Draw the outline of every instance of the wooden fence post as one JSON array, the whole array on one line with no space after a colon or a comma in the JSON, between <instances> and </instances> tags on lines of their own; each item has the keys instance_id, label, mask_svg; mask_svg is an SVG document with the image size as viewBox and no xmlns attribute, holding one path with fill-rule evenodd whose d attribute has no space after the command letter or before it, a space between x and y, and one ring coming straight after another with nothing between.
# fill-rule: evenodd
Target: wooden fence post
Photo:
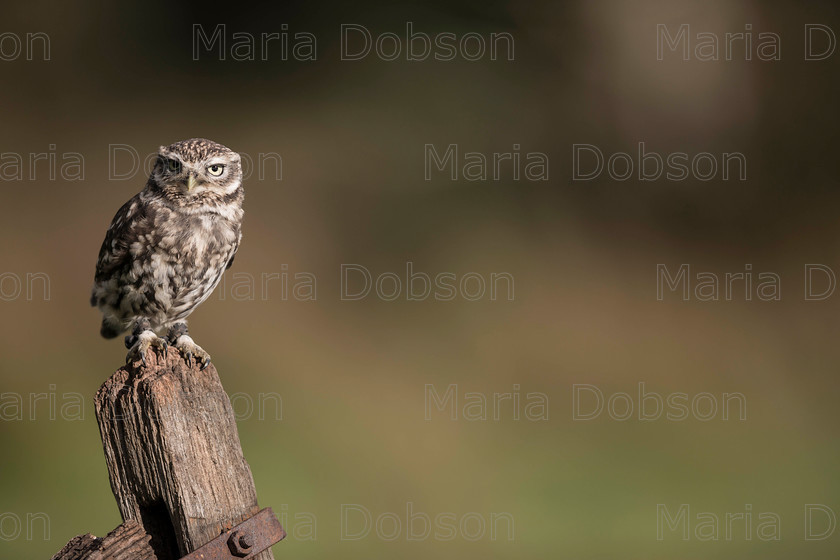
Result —
<instances>
[{"instance_id":1,"label":"wooden fence post","mask_svg":"<svg viewBox=\"0 0 840 560\"><path fill-rule=\"evenodd\" d=\"M197 363L188 368L177 349L169 348L166 357L149 351L146 367L120 369L103 384L96 396L96 414L100 429L113 492L124 520L137 519L151 537L151 544L160 560L177 560L259 511L253 477L241 449L232 406L213 365L200 372ZM269 550L257 556L255 560L275 560Z\"/></svg>"},{"instance_id":2,"label":"wooden fence post","mask_svg":"<svg viewBox=\"0 0 840 560\"><path fill-rule=\"evenodd\" d=\"M177 560L210 542L259 511L252 474L241 450L233 409L212 364L200 372L197 363L188 368L178 350L170 347L165 356L149 350L145 367L128 365L119 370L102 385L95 398L96 412L112 489L124 522L116 531L128 529L144 546L149 539L156 560ZM100 558L91 552L107 540L86 535L74 538L54 559L91 559ZM247 555L248 560L275 560L270 548L258 554ZM100 556L116 560L147 558L137 553ZM264 546L281 538L275 534ZM274 533L283 531L277 524Z\"/></svg>"}]
</instances>

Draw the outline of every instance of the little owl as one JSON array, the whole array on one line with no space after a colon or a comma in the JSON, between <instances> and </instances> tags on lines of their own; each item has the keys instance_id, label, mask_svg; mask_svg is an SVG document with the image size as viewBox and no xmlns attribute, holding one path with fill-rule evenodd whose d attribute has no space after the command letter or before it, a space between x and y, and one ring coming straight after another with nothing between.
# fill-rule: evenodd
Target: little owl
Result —
<instances>
[{"instance_id":1,"label":"little owl","mask_svg":"<svg viewBox=\"0 0 840 560\"><path fill-rule=\"evenodd\" d=\"M201 138L182 141L159 149L158 156L145 188L120 208L107 231L98 259L91 301L103 314L101 335L110 340L131 328L133 333L125 338L128 353L126 361L141 360L145 364L147 351L151 346L165 351L170 343L179 349L191 368L193 356L203 369L210 363L210 356L188 336L186 319L196 307L208 298L232 263L241 239L242 203L244 198L240 155L220 144ZM155 334L168 328L166 340Z\"/></svg>"}]
</instances>

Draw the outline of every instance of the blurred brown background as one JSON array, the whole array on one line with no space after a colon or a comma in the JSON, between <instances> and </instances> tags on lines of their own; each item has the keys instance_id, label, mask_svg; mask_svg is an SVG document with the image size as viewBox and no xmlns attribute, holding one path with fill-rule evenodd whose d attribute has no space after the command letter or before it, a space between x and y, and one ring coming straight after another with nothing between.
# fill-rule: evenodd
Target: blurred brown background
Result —
<instances>
[{"instance_id":1,"label":"blurred brown background","mask_svg":"<svg viewBox=\"0 0 840 560\"><path fill-rule=\"evenodd\" d=\"M804 61L804 24L819 23L840 31L840 14L834 2L649 1L308 3L33 2L4 8L0 33L49 35L49 61L36 41L33 59L10 57L15 39L3 38L0 68L0 165L23 159L23 178L0 179L0 394L0 558L47 558L78 533L105 534L121 522L109 485L93 410L93 394L124 358L123 345L98 338L99 313L87 306L95 259L110 218L146 182L143 171L126 181L112 180L108 146L125 143L144 157L162 144L202 135L250 155L278 153L283 173L248 180L243 244L224 286L191 317L191 333L210 353L240 415L240 434L262 504L285 514L289 538L275 548L278 558L835 558L840 536L806 541L805 505L818 503L838 512L838 334L835 299L804 301L804 267L811 262L840 267L837 219L838 58ZM510 33L515 41L515 60L395 61L340 61L340 25L352 23L405 38L406 21L423 33ZM748 180L612 180L572 181L574 143L635 155L640 142L656 153L742 153ZM656 301L657 264L699 272L715 273L772 272L781 279L777 301L746 300L742 282L731 301L683 301L675 291ZM549 160L548 181L515 180L509 170L498 180L470 181L437 171L424 179L424 145L487 154L498 152L543 152ZM426 274L511 274L515 297L410 301L404 295L407 262ZM742 393L747 418L639 421L638 384L659 395ZM233 33L282 32L317 37L317 61L263 60L237 61L230 55ZM630 420L573 421L573 384L592 384L605 394L629 393L637 406ZM341 301L341 264L355 264L403 278L402 298ZM487 530L458 526L454 538L408 539L407 505L430 516L478 514ZM362 540L342 540L342 503L400 517L401 533L390 542L373 527ZM725 32L743 32L751 24L754 57L747 61L740 41L731 60L698 61L692 52L699 32L715 33L724 59ZM211 29L225 22L228 59L205 53L193 61L193 24ZM675 30L690 24L691 60L669 50L657 61L657 23ZM683 503L690 506L688 541L678 529L657 540L658 503L674 514ZM441 393L457 384L457 420L434 408L426 420L426 385ZM762 31L779 35L781 61L762 62L754 55ZM488 398L488 420L468 421L461 410L470 391ZM291 292L296 272L317 278L316 301L297 301ZM695 532L702 511L719 516L718 540L703 541ZM548 398L548 420L525 419L528 392ZM61 166L70 152L83 156L84 179L62 180ZM762 541L757 529L767 511L780 518L779 540ZM519 420L507 399L493 420L493 394L514 392L521 398ZM725 514L752 511L752 530L738 520L728 541ZM491 515L513 518L512 536L503 522L491 539ZM48 161L28 162L37 153L54 153L56 177L50 179ZM283 298L279 282L262 275L289 274L290 294ZM63 405L82 395L83 419ZM355 513L346 520L354 533L364 525ZM826 518L815 514L813 533L825 528Z\"/></svg>"}]
</instances>

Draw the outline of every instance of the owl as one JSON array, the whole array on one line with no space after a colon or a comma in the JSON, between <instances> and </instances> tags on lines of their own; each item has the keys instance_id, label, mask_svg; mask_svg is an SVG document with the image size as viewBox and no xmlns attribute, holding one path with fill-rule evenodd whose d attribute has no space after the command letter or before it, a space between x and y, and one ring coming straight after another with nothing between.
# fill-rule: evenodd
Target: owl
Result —
<instances>
[{"instance_id":1,"label":"owl","mask_svg":"<svg viewBox=\"0 0 840 560\"><path fill-rule=\"evenodd\" d=\"M244 195L240 155L224 146L206 139L196 138L160 147L154 167L144 189L121 207L113 219L100 250L91 297L91 305L98 308L103 315L100 334L108 340L130 330L124 341L128 350L127 363L139 360L145 365L147 351L154 347L165 352L170 344L180 350L188 366L193 367L193 357L203 370L210 362L210 356L189 337L186 320L193 310L210 296L233 261L241 240ZM165 338L157 335L166 331Z\"/></svg>"}]
</instances>

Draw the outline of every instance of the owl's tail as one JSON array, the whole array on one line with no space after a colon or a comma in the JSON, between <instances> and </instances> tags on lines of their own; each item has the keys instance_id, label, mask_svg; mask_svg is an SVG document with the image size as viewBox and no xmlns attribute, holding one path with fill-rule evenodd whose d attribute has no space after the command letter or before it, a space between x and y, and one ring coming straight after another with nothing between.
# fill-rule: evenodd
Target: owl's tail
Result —
<instances>
[{"instance_id":1,"label":"owl's tail","mask_svg":"<svg viewBox=\"0 0 840 560\"><path fill-rule=\"evenodd\" d=\"M100 332L101 336L106 339L112 339L116 337L126 330L127 327L119 320L111 316L105 316L103 319Z\"/></svg>"}]
</instances>

